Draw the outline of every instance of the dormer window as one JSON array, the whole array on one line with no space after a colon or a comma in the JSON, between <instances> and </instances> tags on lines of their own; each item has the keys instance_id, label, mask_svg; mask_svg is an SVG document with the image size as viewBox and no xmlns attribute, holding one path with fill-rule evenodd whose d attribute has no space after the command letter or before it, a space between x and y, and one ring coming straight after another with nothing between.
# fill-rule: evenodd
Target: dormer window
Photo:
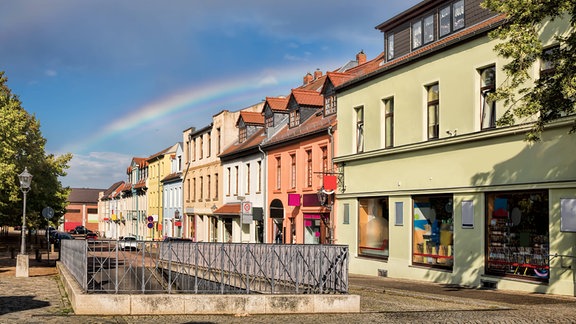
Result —
<instances>
[{"instance_id":1,"label":"dormer window","mask_svg":"<svg viewBox=\"0 0 576 324\"><path fill-rule=\"evenodd\" d=\"M387 60L390 60L394 58L394 33L389 33L387 39L387 48L386 46L387 54Z\"/></svg>"},{"instance_id":2,"label":"dormer window","mask_svg":"<svg viewBox=\"0 0 576 324\"><path fill-rule=\"evenodd\" d=\"M246 141L247 137L247 129L246 127L243 127L239 128L239 142L242 143Z\"/></svg>"},{"instance_id":3,"label":"dormer window","mask_svg":"<svg viewBox=\"0 0 576 324\"><path fill-rule=\"evenodd\" d=\"M417 48L432 42L435 41L434 14L430 14L412 24L412 45L413 49Z\"/></svg>"},{"instance_id":4,"label":"dormer window","mask_svg":"<svg viewBox=\"0 0 576 324\"><path fill-rule=\"evenodd\" d=\"M440 24L439 33L440 37L443 37L453 32L465 27L464 4L464 0L460 0L440 9L439 15L439 20Z\"/></svg>"},{"instance_id":5,"label":"dormer window","mask_svg":"<svg viewBox=\"0 0 576 324\"><path fill-rule=\"evenodd\" d=\"M295 109L290 111L290 115L289 120L290 118L289 126L290 128L298 126L300 123L300 113L299 109Z\"/></svg>"},{"instance_id":6,"label":"dormer window","mask_svg":"<svg viewBox=\"0 0 576 324\"><path fill-rule=\"evenodd\" d=\"M324 110L325 108L324 114L325 116L330 115L336 113L336 95L325 96L325 103Z\"/></svg>"},{"instance_id":7,"label":"dormer window","mask_svg":"<svg viewBox=\"0 0 576 324\"><path fill-rule=\"evenodd\" d=\"M273 128L274 126L274 114L270 114L265 116L265 123L267 128Z\"/></svg>"}]
</instances>

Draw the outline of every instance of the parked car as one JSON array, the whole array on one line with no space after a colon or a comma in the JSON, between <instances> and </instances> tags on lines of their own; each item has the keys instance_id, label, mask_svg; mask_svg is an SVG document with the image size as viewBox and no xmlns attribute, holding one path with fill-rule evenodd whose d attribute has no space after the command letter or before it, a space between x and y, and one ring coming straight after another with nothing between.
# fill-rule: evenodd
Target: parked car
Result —
<instances>
[{"instance_id":1,"label":"parked car","mask_svg":"<svg viewBox=\"0 0 576 324\"><path fill-rule=\"evenodd\" d=\"M98 239L98 235L97 234L93 232L90 232L85 235L85 237L86 239L91 240L96 240Z\"/></svg>"},{"instance_id":2,"label":"parked car","mask_svg":"<svg viewBox=\"0 0 576 324\"><path fill-rule=\"evenodd\" d=\"M165 237L164 240L164 242L193 242L192 240L187 238L171 237Z\"/></svg>"},{"instance_id":3,"label":"parked car","mask_svg":"<svg viewBox=\"0 0 576 324\"><path fill-rule=\"evenodd\" d=\"M138 242L135 236L125 236L119 238L117 245L119 249L124 250L128 249L131 250L139 250L138 246Z\"/></svg>"}]
</instances>

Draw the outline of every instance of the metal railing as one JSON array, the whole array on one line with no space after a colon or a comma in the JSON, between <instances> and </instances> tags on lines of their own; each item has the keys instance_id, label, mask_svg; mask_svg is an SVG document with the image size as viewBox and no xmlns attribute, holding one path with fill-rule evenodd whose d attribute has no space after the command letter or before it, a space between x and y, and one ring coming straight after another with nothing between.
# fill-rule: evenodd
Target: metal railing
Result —
<instances>
[{"instance_id":1,"label":"metal railing","mask_svg":"<svg viewBox=\"0 0 576 324\"><path fill-rule=\"evenodd\" d=\"M347 245L295 245L183 242L162 242L136 241L132 250L123 250L117 241L96 241L70 240L62 242L61 262L73 275L86 293L152 293L241 294L257 293L264 294L307 294L348 293L348 272L349 250Z\"/></svg>"}]
</instances>

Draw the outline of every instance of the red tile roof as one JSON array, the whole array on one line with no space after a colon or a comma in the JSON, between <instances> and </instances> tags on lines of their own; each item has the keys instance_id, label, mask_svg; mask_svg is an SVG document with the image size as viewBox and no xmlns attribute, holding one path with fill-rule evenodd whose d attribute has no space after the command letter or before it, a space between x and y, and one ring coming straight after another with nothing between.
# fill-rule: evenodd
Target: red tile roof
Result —
<instances>
[{"instance_id":1,"label":"red tile roof","mask_svg":"<svg viewBox=\"0 0 576 324\"><path fill-rule=\"evenodd\" d=\"M240 111L240 115L238 121L241 119L243 120L245 124L250 125L263 126L264 124L264 117L261 112L256 112Z\"/></svg>"},{"instance_id":2,"label":"red tile roof","mask_svg":"<svg viewBox=\"0 0 576 324\"><path fill-rule=\"evenodd\" d=\"M292 90L290 97L295 99L298 105L305 106L319 107L323 107L324 103L323 96L319 92L312 90L307 90L299 88Z\"/></svg>"},{"instance_id":3,"label":"red tile roof","mask_svg":"<svg viewBox=\"0 0 576 324\"><path fill-rule=\"evenodd\" d=\"M288 98L286 97L266 97L266 102L269 106L274 112L284 112L287 110Z\"/></svg>"},{"instance_id":4,"label":"red tile roof","mask_svg":"<svg viewBox=\"0 0 576 324\"><path fill-rule=\"evenodd\" d=\"M265 129L261 128L251 136L247 140L241 143L236 142L225 149L219 156L222 157L243 151L246 151L256 147L263 142L266 137L265 134Z\"/></svg>"},{"instance_id":5,"label":"red tile roof","mask_svg":"<svg viewBox=\"0 0 576 324\"><path fill-rule=\"evenodd\" d=\"M337 122L335 114L329 116L323 117L322 111L319 111L301 124L299 126L290 128L286 125L273 137L268 141L263 144L263 146L270 146L284 142L288 142L298 138L300 138L327 130L329 126L335 126Z\"/></svg>"}]
</instances>

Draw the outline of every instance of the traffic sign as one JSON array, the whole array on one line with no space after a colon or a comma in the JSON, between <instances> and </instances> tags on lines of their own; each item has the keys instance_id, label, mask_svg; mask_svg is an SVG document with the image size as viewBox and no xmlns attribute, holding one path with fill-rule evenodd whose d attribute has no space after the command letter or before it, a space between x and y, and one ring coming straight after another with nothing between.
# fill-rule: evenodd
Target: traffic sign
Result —
<instances>
[{"instance_id":1,"label":"traffic sign","mask_svg":"<svg viewBox=\"0 0 576 324\"><path fill-rule=\"evenodd\" d=\"M54 210L50 207L45 207L42 211L42 216L46 218L47 219L51 219L54 215Z\"/></svg>"},{"instance_id":2,"label":"traffic sign","mask_svg":"<svg viewBox=\"0 0 576 324\"><path fill-rule=\"evenodd\" d=\"M252 210L253 210L251 202L246 202L246 201L241 203L241 214L242 224L251 224L253 220L252 214L253 214Z\"/></svg>"}]
</instances>

